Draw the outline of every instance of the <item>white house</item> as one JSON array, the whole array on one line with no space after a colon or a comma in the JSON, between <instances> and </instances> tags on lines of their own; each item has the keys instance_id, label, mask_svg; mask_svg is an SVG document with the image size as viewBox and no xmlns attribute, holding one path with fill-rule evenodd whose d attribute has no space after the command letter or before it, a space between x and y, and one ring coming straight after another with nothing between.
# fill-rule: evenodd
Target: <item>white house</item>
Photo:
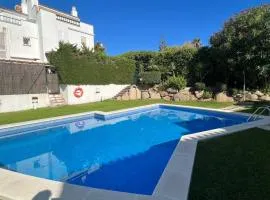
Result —
<instances>
[{"instance_id":1,"label":"white house","mask_svg":"<svg viewBox=\"0 0 270 200\"><path fill-rule=\"evenodd\" d=\"M43 62L47 62L46 53L57 48L60 41L68 42L74 44L80 47L84 44L92 50L94 46L94 30L93 26L80 21L76 7L72 7L71 14L67 14L52 8L39 4L38 0L22 0L20 6L16 6L15 10L11 10L0 8L0 59Z\"/></svg>"}]
</instances>

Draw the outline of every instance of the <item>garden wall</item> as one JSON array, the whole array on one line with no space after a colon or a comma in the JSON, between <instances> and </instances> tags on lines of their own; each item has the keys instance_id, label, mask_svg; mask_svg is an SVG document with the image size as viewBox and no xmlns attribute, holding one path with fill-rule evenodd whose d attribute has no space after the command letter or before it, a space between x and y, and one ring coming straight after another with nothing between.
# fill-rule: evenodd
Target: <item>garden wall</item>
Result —
<instances>
[{"instance_id":1,"label":"garden wall","mask_svg":"<svg viewBox=\"0 0 270 200\"><path fill-rule=\"evenodd\" d=\"M45 94L31 94L11 95L0 95L0 113L3 112L11 112L24 110L33 109L34 107L33 101L37 102L36 105L37 108L47 107L50 105L49 101L48 94L44 93ZM34 99L31 98L35 97L34 98ZM35 98L37 97L38 99Z\"/></svg>"},{"instance_id":2,"label":"garden wall","mask_svg":"<svg viewBox=\"0 0 270 200\"><path fill-rule=\"evenodd\" d=\"M68 105L81 104L85 103L102 101L108 99L110 99L114 97L120 92L124 89L130 85L122 85L110 84L108 85L60 85L60 91L65 100Z\"/></svg>"}]
</instances>

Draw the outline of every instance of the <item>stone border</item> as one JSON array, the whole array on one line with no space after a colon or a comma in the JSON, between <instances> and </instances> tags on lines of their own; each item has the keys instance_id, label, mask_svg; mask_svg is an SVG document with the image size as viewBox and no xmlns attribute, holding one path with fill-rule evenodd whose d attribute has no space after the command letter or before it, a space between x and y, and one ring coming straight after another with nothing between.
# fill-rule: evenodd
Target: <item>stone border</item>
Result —
<instances>
[{"instance_id":1,"label":"stone border","mask_svg":"<svg viewBox=\"0 0 270 200\"><path fill-rule=\"evenodd\" d=\"M186 200L188 197L189 188L196 151L197 144L199 140L225 135L255 127L265 125L270 123L270 117L263 117L260 120L243 124L234 125L234 126L216 129L182 136L171 157L152 195L151 196L104 190L74 185L35 177L14 172L0 168L0 199L8 200L12 199L21 200L27 199L44 200L57 198L71 200L83 200L87 199L102 200L174 200ZM234 114L229 111L225 111L218 109L213 109L196 107L165 104L154 104L145 106L105 113L106 112L89 112L65 116L14 124L0 126L0 137L2 132L20 127L30 126L30 127L38 125L41 123L53 123L60 120L71 119L78 117L87 117L97 115L107 117L119 116L124 113L136 112L161 106L167 106L183 108L187 108L214 111ZM236 115L250 116L250 114L238 113Z\"/></svg>"}]
</instances>

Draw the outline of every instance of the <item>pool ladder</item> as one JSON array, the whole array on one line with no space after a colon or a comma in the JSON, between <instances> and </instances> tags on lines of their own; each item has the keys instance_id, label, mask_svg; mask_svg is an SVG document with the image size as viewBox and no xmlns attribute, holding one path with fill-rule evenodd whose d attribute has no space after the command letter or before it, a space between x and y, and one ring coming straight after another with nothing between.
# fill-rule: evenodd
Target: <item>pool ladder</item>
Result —
<instances>
[{"instance_id":1,"label":"pool ladder","mask_svg":"<svg viewBox=\"0 0 270 200\"><path fill-rule=\"evenodd\" d=\"M263 106L265 107L260 107L256 109L254 113L247 119L247 122L252 121L250 120L254 121L267 110L269 115L270 115L270 106Z\"/></svg>"}]
</instances>

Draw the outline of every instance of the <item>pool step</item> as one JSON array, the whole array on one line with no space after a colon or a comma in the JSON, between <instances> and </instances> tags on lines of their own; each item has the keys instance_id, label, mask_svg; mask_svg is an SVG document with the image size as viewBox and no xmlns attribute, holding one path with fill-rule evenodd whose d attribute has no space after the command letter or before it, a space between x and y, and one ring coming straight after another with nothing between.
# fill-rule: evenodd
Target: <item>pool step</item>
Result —
<instances>
[{"instance_id":1,"label":"pool step","mask_svg":"<svg viewBox=\"0 0 270 200\"><path fill-rule=\"evenodd\" d=\"M61 106L66 105L66 104L65 100L61 94L51 94L49 95L50 105L52 107Z\"/></svg>"}]
</instances>

